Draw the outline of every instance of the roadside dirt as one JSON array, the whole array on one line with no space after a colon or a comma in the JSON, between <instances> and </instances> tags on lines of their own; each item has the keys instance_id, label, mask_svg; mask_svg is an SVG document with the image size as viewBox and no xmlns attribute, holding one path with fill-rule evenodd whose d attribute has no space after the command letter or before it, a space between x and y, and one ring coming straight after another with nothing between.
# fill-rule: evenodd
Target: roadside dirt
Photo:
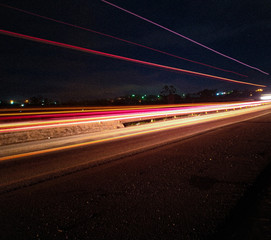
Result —
<instances>
[{"instance_id":1,"label":"roadside dirt","mask_svg":"<svg viewBox=\"0 0 271 240\"><path fill-rule=\"evenodd\" d=\"M118 128L124 128L123 124L118 121L110 121L106 122L99 122L95 123L79 124L62 127L53 127L36 129L25 131L12 132L4 133L0 133L0 146L5 145L19 143L34 141L42 140L46 139L77 135L81 134L88 133L100 132L106 130L110 130Z\"/></svg>"}]
</instances>

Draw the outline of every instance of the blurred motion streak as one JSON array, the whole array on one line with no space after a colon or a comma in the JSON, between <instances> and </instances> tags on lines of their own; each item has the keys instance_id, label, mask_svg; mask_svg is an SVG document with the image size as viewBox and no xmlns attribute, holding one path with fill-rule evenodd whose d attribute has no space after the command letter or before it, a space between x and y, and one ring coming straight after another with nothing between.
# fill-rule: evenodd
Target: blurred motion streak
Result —
<instances>
[{"instance_id":1,"label":"blurred motion streak","mask_svg":"<svg viewBox=\"0 0 271 240\"><path fill-rule=\"evenodd\" d=\"M180 116L186 116L192 114L234 110L240 108L252 107L270 103L271 103L270 99L265 101L242 102L234 103L215 103L206 105L200 104L189 104L180 106L176 105L171 105L171 107L159 106L142 106L134 109L128 107L125 110L125 107L115 108L111 110L103 111L105 110L91 112L91 111L83 113L79 110L72 113L68 111L61 111L52 113L50 112L44 112L41 114L35 112L31 113L13 113L11 117L9 112L0 114L0 133L4 133L18 131L26 131L36 129L66 126L80 124L95 123L99 123L113 121L119 121L123 123L134 122L138 121Z\"/></svg>"},{"instance_id":2,"label":"blurred motion streak","mask_svg":"<svg viewBox=\"0 0 271 240\"><path fill-rule=\"evenodd\" d=\"M240 81L222 77L202 73L183 69L158 64L130 58L125 57L94 50L76 46L49 40L39 38L26 35L8 31L0 29L0 34L6 35L18 38L25 39L33 41L51 45L65 48L79 51L102 56L121 60L136 63L145 65L159 68L161 69L170 70L187 74L197 75L197 76L215 79L231 82L261 87L267 87L264 85L257 84L246 82Z\"/></svg>"},{"instance_id":3,"label":"blurred motion streak","mask_svg":"<svg viewBox=\"0 0 271 240\"><path fill-rule=\"evenodd\" d=\"M220 68L203 63L192 60L185 58L163 51L153 48L147 46L117 37L107 34L100 32L87 28L86 28L73 24L62 21L52 18L41 15L28 11L14 7L8 5L2 4L0 4L0 6L2 6L8 8L25 13L31 15L62 24L79 29L97 34L107 37L111 38L124 42L154 51L173 57L181 59L187 61L204 66L222 71L227 72L238 75L242 77L247 77L249 76L245 75L232 71Z\"/></svg>"},{"instance_id":4,"label":"blurred motion streak","mask_svg":"<svg viewBox=\"0 0 271 240\"><path fill-rule=\"evenodd\" d=\"M265 105L271 103L271 101L260 101L256 102L249 102L226 104L219 104L206 106L206 107L199 105L192 106L187 109L181 107L176 109L167 109L163 108L158 114L164 114L163 116L172 114L175 115L183 110L183 113L196 113L212 111L226 110L217 114L210 114L202 116L197 116L189 118L183 118L183 119L164 122L158 122L154 125L150 124L142 125L139 130L133 131L123 132L122 134L118 134L114 136L109 136L91 140L87 137L84 142L78 143L73 143L69 145L55 146L48 148L38 150L38 149L26 152L18 153L7 155L0 157L0 161L2 161L26 157L63 150L86 146L98 143L105 143L114 140L123 139L129 137L138 136L149 133L155 133L161 131L173 129L178 127L182 127L191 125L195 124L204 123L211 121L223 119L244 114L240 111L226 111L229 110L234 110L238 108L243 108L259 106ZM65 121L60 121L59 119L58 124L53 125L37 126L33 126L33 128L47 127L64 125L69 123L60 123ZM110 120L118 119L116 118L123 119L130 115L123 116L120 114L115 116ZM247 113L252 112L256 110L255 108L249 108L244 110ZM141 115L131 113L131 118L135 118ZM156 113L150 114L146 113L145 116L154 117ZM32 126L26 126L23 130L31 130ZM12 130L12 128L8 129L3 129L4 131L7 130L8 132ZM75 124L80 124L80 120L74 123ZM142 112L144 112L144 107L142 107ZM212 125L215 126L216 122ZM146 112L150 111L146 109Z\"/></svg>"},{"instance_id":5,"label":"blurred motion streak","mask_svg":"<svg viewBox=\"0 0 271 240\"><path fill-rule=\"evenodd\" d=\"M269 73L265 72L260 69L249 65L236 59L226 55L209 47L198 42L194 40L176 32L159 24L152 21L139 15L125 9L109 2L104 0L100 0L103 2L108 4L112 6L128 13L141 19L159 27L165 30L183 38L198 45L215 53L229 59L245 66L258 71L264 74L269 75Z\"/></svg>"}]
</instances>

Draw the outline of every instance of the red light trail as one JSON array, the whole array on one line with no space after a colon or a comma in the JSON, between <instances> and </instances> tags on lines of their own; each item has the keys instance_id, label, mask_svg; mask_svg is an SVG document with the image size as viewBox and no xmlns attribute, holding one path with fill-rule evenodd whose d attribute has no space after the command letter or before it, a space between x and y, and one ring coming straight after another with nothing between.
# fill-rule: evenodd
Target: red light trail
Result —
<instances>
[{"instance_id":1,"label":"red light trail","mask_svg":"<svg viewBox=\"0 0 271 240\"><path fill-rule=\"evenodd\" d=\"M156 106L142 106L137 109L131 109L128 107L122 107L122 109L109 109L106 111L102 110L97 112L89 112L83 113L79 111L71 113L67 112L57 112L53 113L49 112L45 112L41 115L37 114L33 112L27 115L24 113L15 113L15 115L5 114L6 113L0 115L0 134L4 133L22 131L27 131L37 129L57 127L75 125L79 124L109 122L111 121L132 122L138 119L148 119L159 118L192 114L207 113L221 111L233 110L241 108L260 106L266 104L270 104L270 101L256 101L252 102L214 103L208 105L200 104L188 104L180 106L166 107L158 105ZM1 123L1 121L8 120L12 120L13 118L14 122Z\"/></svg>"},{"instance_id":2,"label":"red light trail","mask_svg":"<svg viewBox=\"0 0 271 240\"><path fill-rule=\"evenodd\" d=\"M159 69L172 70L178 72L195 75L198 76L209 78L226 81L236 83L250 85L260 87L267 87L264 85L257 84L246 82L244 82L227 78L202 73L183 69L158 64L130 58L125 57L94 50L63 43L58 42L44 39L31 36L17 33L0 29L0 34L6 35L9 36L28 40L42 43L46 44L60 47L74 50L88 53L102 56L121 60L136 63L154 67L161 68Z\"/></svg>"},{"instance_id":3,"label":"red light trail","mask_svg":"<svg viewBox=\"0 0 271 240\"><path fill-rule=\"evenodd\" d=\"M0 134L15 134L22 131L33 131L38 130L38 132L44 131L42 129L65 127L69 127L73 125L98 123L114 121L119 121L123 123L128 122L133 122L144 119L150 119L179 116L196 113L195 114L201 113L200 116L186 117L170 121L159 121L153 124L146 124L130 128L122 128L104 135L102 134L84 135L80 137L80 143L66 138L58 141L49 142L44 145L31 145L29 149L15 148L19 145L14 145L15 147L10 149L8 148L0 153L0 161L4 161L14 159L62 150L75 148L103 142L107 142L118 139L123 139L134 136L141 136L145 134L154 133L186 126L190 126L197 124L209 122L213 122L212 126L216 128L214 121L221 119L228 119L235 116L239 116L243 114L257 112L257 105L262 110L270 109L270 101L256 101L254 102L218 103L210 104L206 105L202 104L184 105L179 107L176 105L168 108L163 105L149 106L142 106L138 109L131 110L130 107L122 107L118 110L125 110L128 112L121 113L115 108L106 112L102 111L102 115L98 117L94 116L70 118L61 112L62 116L56 120L47 119L39 121L21 121L20 118L24 113L17 113L18 122L4 124L0 124ZM237 109L243 109L241 110L233 111ZM5 135L9 137L13 135ZM57 138L57 135L52 138ZM59 109L62 111L66 109Z\"/></svg>"},{"instance_id":4,"label":"red light trail","mask_svg":"<svg viewBox=\"0 0 271 240\"><path fill-rule=\"evenodd\" d=\"M262 70L255 67L251 66L236 59L226 55L211 48L196 41L183 35L172 30L159 24L141 16L123 8L119 6L104 0L100 0L103 2L108 4L112 6L128 13L141 19L159 27L170 32L183 38L198 45L215 53L229 59L234 61L245 66L258 71L264 74L269 75L269 73L262 71Z\"/></svg>"},{"instance_id":5,"label":"red light trail","mask_svg":"<svg viewBox=\"0 0 271 240\"><path fill-rule=\"evenodd\" d=\"M244 75L233 71L220 68L203 63L192 60L185 58L163 51L153 48L137 43L120 38L107 34L100 32L87 28L86 28L76 25L62 21L52 18L41 15L28 11L3 4L0 4L0 6L12 9L18 11L41 18L52 21L69 26L97 34L107 37L111 38L134 45L151 50L157 52L173 57L177 58L194 63L218 70L238 75L242 77L249 77L246 75Z\"/></svg>"}]
</instances>

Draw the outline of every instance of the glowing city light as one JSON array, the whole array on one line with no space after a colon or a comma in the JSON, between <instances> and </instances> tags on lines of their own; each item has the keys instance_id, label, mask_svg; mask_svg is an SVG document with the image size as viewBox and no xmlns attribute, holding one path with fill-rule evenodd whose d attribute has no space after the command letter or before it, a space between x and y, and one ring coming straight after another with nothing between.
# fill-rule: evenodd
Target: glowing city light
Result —
<instances>
[{"instance_id":1,"label":"glowing city light","mask_svg":"<svg viewBox=\"0 0 271 240\"><path fill-rule=\"evenodd\" d=\"M263 95L259 98L262 100L271 100L271 94L261 94Z\"/></svg>"}]
</instances>

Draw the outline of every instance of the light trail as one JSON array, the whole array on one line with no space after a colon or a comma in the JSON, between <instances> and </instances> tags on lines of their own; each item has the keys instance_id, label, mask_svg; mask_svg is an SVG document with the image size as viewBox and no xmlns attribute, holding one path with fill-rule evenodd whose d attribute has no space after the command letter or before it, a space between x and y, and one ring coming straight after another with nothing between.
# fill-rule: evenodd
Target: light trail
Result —
<instances>
[{"instance_id":1,"label":"light trail","mask_svg":"<svg viewBox=\"0 0 271 240\"><path fill-rule=\"evenodd\" d=\"M104 143L116 140L124 139L129 137L140 136L146 134L159 132L186 126L190 126L194 124L198 124L223 119L230 118L230 117L242 115L243 113L236 111L232 112L225 112L217 114L213 114L197 117L192 118L173 121L165 122L159 124L154 127L150 125L142 126L142 128L136 132L132 131L128 131L124 132L120 135L116 136L106 136L99 139L99 138L91 140L87 139L87 141L80 143L71 144L63 146L56 147L56 146L50 148L37 150L33 150L28 152L19 153L11 155L8 155L0 157L0 161L3 161L27 157L48 153L81 147L88 146L99 143ZM247 109L246 112L250 112L254 110Z\"/></svg>"},{"instance_id":2,"label":"light trail","mask_svg":"<svg viewBox=\"0 0 271 240\"><path fill-rule=\"evenodd\" d=\"M137 106L109 107L78 107L73 110L67 107L63 108L34 108L24 109L20 108L14 109L0 109L4 113L0 113L0 123L6 120L17 120L21 121L25 119L27 120L36 119L51 118L55 118L65 116L65 117L92 116L98 116L104 114L106 115L115 114L129 113L134 112L134 113L147 110L152 111L158 111L165 108L168 109L185 108L190 106L194 106L196 104L185 103L187 104L163 105L157 105ZM197 106L203 105L204 106L214 104L212 103L197 104ZM23 113L23 110L28 111Z\"/></svg>"},{"instance_id":3,"label":"light trail","mask_svg":"<svg viewBox=\"0 0 271 240\"><path fill-rule=\"evenodd\" d=\"M0 29L0 34L7 35L13 37L29 40L46 44L60 47L88 53L102 56L121 60L136 63L145 65L159 68L161 69L170 70L183 73L209 78L226 81L235 83L255 86L260 87L267 87L264 85L257 84L246 82L231 79L217 76L188 70L177 68L159 64L154 63L121 56L107 53L90 49L85 48L72 45L58 42L44 39L30 36Z\"/></svg>"},{"instance_id":4,"label":"light trail","mask_svg":"<svg viewBox=\"0 0 271 240\"><path fill-rule=\"evenodd\" d=\"M84 118L88 117L97 118L106 116L109 117L114 115L135 114L139 114L148 112L148 113L152 112L156 112L167 111L173 111L183 109L188 109L201 108L200 104L194 105L196 104L185 104L180 106L176 105L174 107L164 106L151 106L153 107L146 106L138 108L131 108L123 109L125 108L102 110L103 109L92 111L66 111L62 112L58 111L52 112L46 112L38 113L40 112L17 113L6 113L0 114L0 123L8 120L18 121L31 120L35 120L59 118L65 117L66 118ZM206 104L201 106L205 107L209 106Z\"/></svg>"},{"instance_id":5,"label":"light trail","mask_svg":"<svg viewBox=\"0 0 271 240\"><path fill-rule=\"evenodd\" d=\"M222 53L211 48L196 41L183 35L172 30L159 24L141 16L123 8L117 5L104 0L100 0L103 2L110 5L123 11L139 18L150 23L159 27L172 33L185 39L198 45L215 53L229 59L245 66L258 71L264 74L269 75L269 73L265 72L264 71L260 69L249 65L236 59Z\"/></svg>"},{"instance_id":6,"label":"light trail","mask_svg":"<svg viewBox=\"0 0 271 240\"><path fill-rule=\"evenodd\" d=\"M142 108L141 110L133 110L122 112L113 111L105 112L102 111L100 116L95 115L85 117L77 116L77 118L69 119L69 115L65 114L59 115L59 119L55 120L38 121L34 122L28 122L8 123L0 125L0 133L35 130L44 128L61 127L82 124L107 122L114 121L127 122L131 122L141 120L145 120L159 118L178 116L187 115L197 113L205 113L221 111L226 110L234 110L240 108L259 106L264 104L271 103L271 101L255 101L253 102L231 103L224 104L202 105L198 105L186 107L166 108L147 109ZM73 115L76 117L76 114Z\"/></svg>"},{"instance_id":7,"label":"light trail","mask_svg":"<svg viewBox=\"0 0 271 240\"><path fill-rule=\"evenodd\" d=\"M1 120L1 116L9 116L21 114L31 115L36 114L61 113L85 112L99 112L102 110L108 111L119 110L117 111L131 109L129 110L138 109L155 108L158 106L156 105L151 105L145 106L143 107L139 105L137 106L133 106L127 105L129 106L121 106L123 107L115 106L97 106L89 107L85 106L81 107L46 107L38 108L40 107L22 108L1 108L0 111L0 118ZM185 106L194 105L189 103L184 103L186 104L163 105L159 105L160 108L167 108L179 106ZM205 105L209 103L204 104Z\"/></svg>"},{"instance_id":8,"label":"light trail","mask_svg":"<svg viewBox=\"0 0 271 240\"><path fill-rule=\"evenodd\" d=\"M45 108L20 108L4 109L0 109L0 121L11 120L15 120L32 119L39 118L37 119L48 118L51 114L51 118L52 117L65 114L66 117L68 114L85 115L96 115L94 114L100 115L103 110L106 113L113 113L111 112L119 113L125 111L130 111L146 109L150 109L150 111L154 111L159 109L166 108L170 109L171 108L184 107L193 106L196 104L188 103L183 104L165 105L129 106L115 107L114 106L110 107L104 107L100 106L98 107L70 107L72 108L67 107ZM196 106L205 105L210 105L215 103L208 103L200 104L200 103Z\"/></svg>"},{"instance_id":9,"label":"light trail","mask_svg":"<svg viewBox=\"0 0 271 240\"><path fill-rule=\"evenodd\" d=\"M141 44L130 41L117 37L107 34L83 27L73 24L62 21L52 18L41 15L28 11L14 7L4 4L0 4L0 6L12 9L18 11L41 18L52 21L69 26L97 34L107 37L111 38L134 45L151 50L157 52L173 57L177 58L194 63L218 70L238 75L244 77L249 77L246 75L244 75L233 71L220 68L210 65L192 60L175 55L170 53L146 46L146 45Z\"/></svg>"},{"instance_id":10,"label":"light trail","mask_svg":"<svg viewBox=\"0 0 271 240\"><path fill-rule=\"evenodd\" d=\"M202 120L200 119L190 119L187 123L176 124L168 126L162 127L158 129L147 130L139 132L134 133L130 133L119 136L100 139L81 143L73 144L66 146L57 147L46 149L39 150L23 153L12 155L1 157L0 156L0 161L10 160L20 158L33 156L41 154L50 153L63 150L72 149L80 147L87 146L99 143L111 142L109 141L124 139L124 138L138 136L150 133L153 133L163 131L185 126L202 122ZM212 118L213 120L215 119L219 119L219 117L217 118Z\"/></svg>"}]
</instances>

